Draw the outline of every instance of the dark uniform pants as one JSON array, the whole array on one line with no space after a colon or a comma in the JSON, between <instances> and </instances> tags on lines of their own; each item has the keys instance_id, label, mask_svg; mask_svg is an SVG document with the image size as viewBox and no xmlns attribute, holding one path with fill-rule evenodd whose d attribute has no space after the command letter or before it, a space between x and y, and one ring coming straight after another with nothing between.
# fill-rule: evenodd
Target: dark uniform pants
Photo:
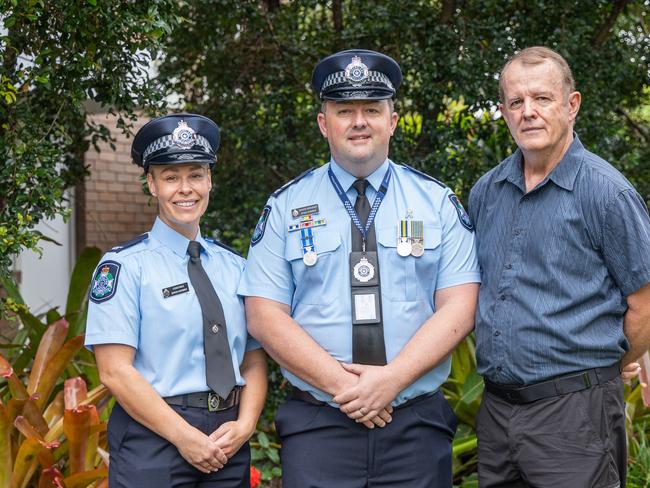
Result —
<instances>
[{"instance_id":1,"label":"dark uniform pants","mask_svg":"<svg viewBox=\"0 0 650 488\"><path fill-rule=\"evenodd\" d=\"M477 418L479 488L513 488L524 487L547 488L613 488L625 486L627 459L623 386L621 378L617 377L609 382L577 392L520 405L512 404L498 397L486 392Z\"/></svg>"},{"instance_id":2,"label":"dark uniform pants","mask_svg":"<svg viewBox=\"0 0 650 488\"><path fill-rule=\"evenodd\" d=\"M437 392L431 396L419 398L412 403L393 412L393 421L384 428L368 429L350 419L338 409L328 405L315 405L291 398L279 408L276 419L276 427L282 441L283 488L450 488L452 484L451 444L455 433L456 421L455 415L441 393Z\"/></svg>"},{"instance_id":3,"label":"dark uniform pants","mask_svg":"<svg viewBox=\"0 0 650 488\"><path fill-rule=\"evenodd\" d=\"M234 455L222 469L214 473L204 474L188 463L180 454L176 447L130 417L119 404L115 403L108 425L108 434L110 458L109 473L109 488L158 488L177 487L250 488L250 451L247 443ZM209 412L208 409L170 406L189 423L206 434L210 434L225 422L236 420L238 415L238 406L219 412Z\"/></svg>"}]
</instances>

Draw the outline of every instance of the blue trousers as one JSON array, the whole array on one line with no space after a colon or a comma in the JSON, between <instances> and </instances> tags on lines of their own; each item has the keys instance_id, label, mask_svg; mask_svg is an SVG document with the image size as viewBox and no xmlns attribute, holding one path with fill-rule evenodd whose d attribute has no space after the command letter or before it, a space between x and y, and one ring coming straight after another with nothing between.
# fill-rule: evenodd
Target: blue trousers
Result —
<instances>
[{"instance_id":1,"label":"blue trousers","mask_svg":"<svg viewBox=\"0 0 650 488\"><path fill-rule=\"evenodd\" d=\"M283 488L452 488L452 468L451 447L456 427L455 415L441 393L437 392L431 396L419 398L407 405L394 411L392 422L383 428L368 429L350 419L339 410L328 405L315 405L291 398L279 408L276 420L276 427L282 441Z\"/></svg>"},{"instance_id":2,"label":"blue trousers","mask_svg":"<svg viewBox=\"0 0 650 488\"><path fill-rule=\"evenodd\" d=\"M250 451L247 443L233 456L223 468L216 472L207 474L201 472L188 463L180 454L176 447L130 417L117 402L109 419L108 432L110 460L109 473L109 488L165 488L169 487L196 488L250 488ZM208 409L170 406L189 423L206 434L210 434L222 423L238 419L238 406L219 412L209 412Z\"/></svg>"}]
</instances>

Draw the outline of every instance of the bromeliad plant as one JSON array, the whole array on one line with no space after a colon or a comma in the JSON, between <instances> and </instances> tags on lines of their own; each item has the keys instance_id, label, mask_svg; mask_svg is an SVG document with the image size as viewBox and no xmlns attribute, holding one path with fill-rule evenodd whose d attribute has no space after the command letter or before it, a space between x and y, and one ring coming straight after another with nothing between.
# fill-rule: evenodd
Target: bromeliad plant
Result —
<instances>
[{"instance_id":1,"label":"bromeliad plant","mask_svg":"<svg viewBox=\"0 0 650 488\"><path fill-rule=\"evenodd\" d=\"M13 343L3 345L0 357L0 488L48 487L53 486L72 488L92 486L107 486L106 424L103 420L110 397L108 390L100 384L92 355L83 348L83 334L87 305L87 293L92 271L100 257L99 249L89 248L82 253L72 276L65 315L61 316L54 309L45 314L44 321L29 312L13 283L5 279L1 284L8 294L4 304L21 320L21 327Z\"/></svg>"}]
</instances>

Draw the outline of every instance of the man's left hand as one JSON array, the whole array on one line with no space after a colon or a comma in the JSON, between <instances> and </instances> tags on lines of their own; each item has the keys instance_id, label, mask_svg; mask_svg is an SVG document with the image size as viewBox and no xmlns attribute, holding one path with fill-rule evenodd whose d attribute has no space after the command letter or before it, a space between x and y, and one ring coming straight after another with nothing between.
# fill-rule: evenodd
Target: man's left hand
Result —
<instances>
[{"instance_id":1,"label":"man's left hand","mask_svg":"<svg viewBox=\"0 0 650 488\"><path fill-rule=\"evenodd\" d=\"M398 383L389 373L386 366L377 366L340 363L344 369L359 376L359 380L356 385L344 392L339 394L333 398L334 402L340 405L340 410L357 422L365 422L377 416L380 411L390 405L401 389Z\"/></svg>"}]
</instances>

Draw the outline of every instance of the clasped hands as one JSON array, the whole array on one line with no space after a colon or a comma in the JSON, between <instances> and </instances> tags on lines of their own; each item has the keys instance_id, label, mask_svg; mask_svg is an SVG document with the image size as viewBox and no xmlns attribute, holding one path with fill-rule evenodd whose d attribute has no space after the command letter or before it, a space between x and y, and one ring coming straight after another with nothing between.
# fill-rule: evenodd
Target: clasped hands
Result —
<instances>
[{"instance_id":1,"label":"clasped hands","mask_svg":"<svg viewBox=\"0 0 650 488\"><path fill-rule=\"evenodd\" d=\"M400 386L388 372L387 366L377 366L341 363L341 365L347 374L345 383L343 388L335 394L333 401L339 405L340 410L350 418L370 429L376 427L384 427L392 421L393 408L391 404L401 390Z\"/></svg>"},{"instance_id":2,"label":"clasped hands","mask_svg":"<svg viewBox=\"0 0 650 488\"><path fill-rule=\"evenodd\" d=\"M193 427L187 430L183 439L176 444L180 453L186 461L203 473L215 472L222 468L228 461L240 448L253 433L238 421L230 421L222 424L215 431L208 435Z\"/></svg>"}]
</instances>

